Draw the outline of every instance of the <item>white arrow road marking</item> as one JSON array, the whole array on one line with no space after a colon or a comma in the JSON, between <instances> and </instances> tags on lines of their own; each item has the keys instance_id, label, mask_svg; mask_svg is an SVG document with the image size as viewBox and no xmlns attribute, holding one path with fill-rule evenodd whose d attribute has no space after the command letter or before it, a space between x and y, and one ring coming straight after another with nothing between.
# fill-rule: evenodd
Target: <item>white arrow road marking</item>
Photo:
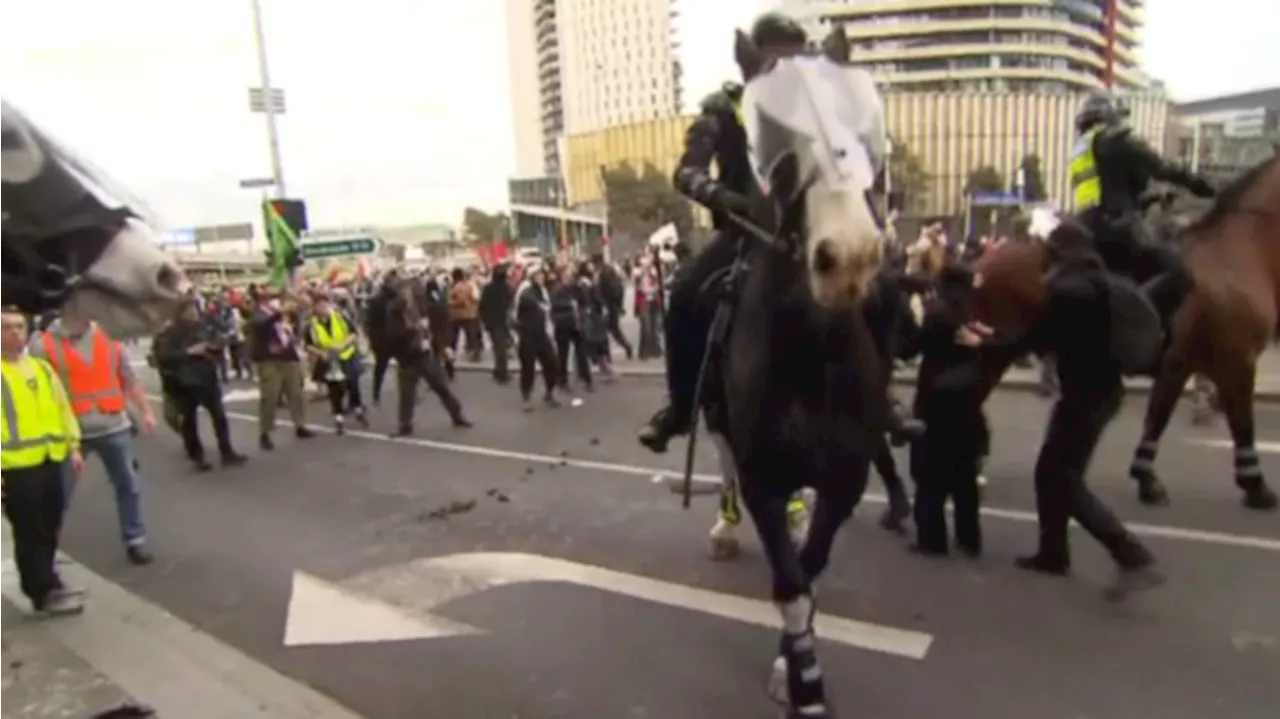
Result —
<instances>
[{"instance_id":1,"label":"white arrow road marking","mask_svg":"<svg viewBox=\"0 0 1280 719\"><path fill-rule=\"evenodd\" d=\"M188 719L250 719L257 716L275 719L364 719L318 691L288 677L69 559L57 568L68 585L86 590L88 607L82 615L40 623L39 630L48 633L131 696L157 709L158 716ZM7 524L0 529L3 539L0 586L5 600L23 608L30 606L20 590Z\"/></svg>"},{"instance_id":2,"label":"white arrow road marking","mask_svg":"<svg viewBox=\"0 0 1280 719\"><path fill-rule=\"evenodd\" d=\"M429 616L445 603L497 586L542 582L559 582L581 586L776 630L780 623L777 609L769 602L678 584L553 557L525 553L477 552L426 558L365 573L343 583L345 588L401 607L418 616ZM917 660L925 658L934 638L929 634L821 614L816 618L816 634L823 640ZM323 617L332 623L340 620L331 613Z\"/></svg>"},{"instance_id":3,"label":"white arrow road marking","mask_svg":"<svg viewBox=\"0 0 1280 719\"><path fill-rule=\"evenodd\" d=\"M283 642L285 646L327 645L398 641L480 633L480 629L429 614L412 615L386 603L362 596L302 572L294 573Z\"/></svg>"}]
</instances>

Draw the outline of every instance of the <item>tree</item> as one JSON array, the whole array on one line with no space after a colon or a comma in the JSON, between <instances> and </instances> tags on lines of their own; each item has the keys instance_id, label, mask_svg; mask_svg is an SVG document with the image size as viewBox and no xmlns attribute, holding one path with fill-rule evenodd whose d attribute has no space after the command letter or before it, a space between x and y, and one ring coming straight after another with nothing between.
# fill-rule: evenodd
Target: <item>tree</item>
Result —
<instances>
[{"instance_id":1,"label":"tree","mask_svg":"<svg viewBox=\"0 0 1280 719\"><path fill-rule=\"evenodd\" d=\"M986 165L971 171L967 179L965 190L967 194L1000 193L1006 190L1005 182L1001 172L991 165Z\"/></svg>"},{"instance_id":2,"label":"tree","mask_svg":"<svg viewBox=\"0 0 1280 719\"><path fill-rule=\"evenodd\" d=\"M463 224L463 240L468 243L498 241L504 241L508 239L510 228L510 218L504 213L489 214L472 207L468 207L464 209Z\"/></svg>"},{"instance_id":3,"label":"tree","mask_svg":"<svg viewBox=\"0 0 1280 719\"><path fill-rule=\"evenodd\" d=\"M889 161L889 190L892 197L901 197L902 201L893 203L899 211L908 214L919 211L923 206L931 185L931 179L919 157L913 153L907 145L891 137L890 139L892 150Z\"/></svg>"},{"instance_id":4,"label":"tree","mask_svg":"<svg viewBox=\"0 0 1280 719\"><path fill-rule=\"evenodd\" d=\"M1042 202L1048 198L1043 176L1040 158L1035 154L1026 155L1020 164L1022 197L1029 202Z\"/></svg>"},{"instance_id":5,"label":"tree","mask_svg":"<svg viewBox=\"0 0 1280 719\"><path fill-rule=\"evenodd\" d=\"M603 168L602 175L611 231L615 234L646 238L664 224L673 223L682 237L689 237L694 225L692 209L688 201L675 191L666 175L655 166L647 163L639 173L629 162L609 168Z\"/></svg>"},{"instance_id":6,"label":"tree","mask_svg":"<svg viewBox=\"0 0 1280 719\"><path fill-rule=\"evenodd\" d=\"M968 176L965 189L967 195L972 196L976 194L993 193L1004 193L1006 189L1004 178L996 168L990 165L986 165L973 170ZM996 220L999 213L997 209L974 206L970 214L972 224L970 229L973 234L978 236L991 235L996 227Z\"/></svg>"}]
</instances>

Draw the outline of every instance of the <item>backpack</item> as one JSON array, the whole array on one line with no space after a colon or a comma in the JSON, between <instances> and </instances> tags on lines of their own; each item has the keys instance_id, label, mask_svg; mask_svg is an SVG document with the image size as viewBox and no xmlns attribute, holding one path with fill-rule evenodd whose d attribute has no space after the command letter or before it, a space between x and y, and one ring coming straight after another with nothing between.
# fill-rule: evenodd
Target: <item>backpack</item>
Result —
<instances>
[{"instance_id":1,"label":"backpack","mask_svg":"<svg viewBox=\"0 0 1280 719\"><path fill-rule=\"evenodd\" d=\"M1159 314L1154 305L1134 282L1126 277L1107 272L1106 276L1111 314L1110 348L1112 357L1120 366L1122 373L1126 375L1139 375L1148 373L1159 366L1164 350L1164 328Z\"/></svg>"}]
</instances>

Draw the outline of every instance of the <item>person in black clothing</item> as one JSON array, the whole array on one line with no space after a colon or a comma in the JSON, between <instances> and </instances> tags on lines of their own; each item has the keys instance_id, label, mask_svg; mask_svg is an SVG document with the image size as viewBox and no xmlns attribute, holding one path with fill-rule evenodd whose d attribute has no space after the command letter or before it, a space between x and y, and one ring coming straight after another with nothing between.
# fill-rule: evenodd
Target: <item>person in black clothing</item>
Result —
<instances>
[{"instance_id":1,"label":"person in black clothing","mask_svg":"<svg viewBox=\"0 0 1280 719\"><path fill-rule=\"evenodd\" d=\"M427 318L430 329L429 338L433 355L443 367L446 377L450 380L454 379L456 371L451 341L453 334L450 312L448 292L436 275L430 273L422 283L419 296L420 312Z\"/></svg>"},{"instance_id":2,"label":"person in black clothing","mask_svg":"<svg viewBox=\"0 0 1280 719\"><path fill-rule=\"evenodd\" d=\"M976 348L991 333L988 327L968 322L966 298L974 278L965 268L951 266L942 271L935 295L929 300L923 324L904 354L922 354L913 412L924 421L926 429L911 445L911 471L916 484L914 515L917 535L913 550L930 555L947 555L949 543L945 511L946 500L952 500L956 543L965 554L976 557L982 553L982 537L979 518L980 500L978 481L982 449L986 445L988 429L982 410L981 383L981 358Z\"/></svg>"},{"instance_id":3,"label":"person in black clothing","mask_svg":"<svg viewBox=\"0 0 1280 719\"><path fill-rule=\"evenodd\" d=\"M569 359L572 351L577 376L585 391L590 392L593 388L590 366L590 359L587 355L583 332L584 310L588 301L587 289L580 279L572 266L566 265L558 269L558 278L549 291L550 316L559 372L559 386L569 393Z\"/></svg>"},{"instance_id":4,"label":"person in black clothing","mask_svg":"<svg viewBox=\"0 0 1280 719\"><path fill-rule=\"evenodd\" d=\"M518 355L520 370L520 390L526 412L532 410L531 396L537 369L541 366L545 385L544 402L549 406L559 406L555 393L559 375L554 344L547 331L550 309L550 299L545 284L545 270L540 267L530 269L527 279L517 292L515 300L515 320L519 340Z\"/></svg>"},{"instance_id":5,"label":"person in black clothing","mask_svg":"<svg viewBox=\"0 0 1280 719\"><path fill-rule=\"evenodd\" d=\"M421 312L419 300L412 282L404 281L398 289L395 298L388 306L386 324L386 345L397 364L398 394L398 430L394 436L412 435L418 382L423 380L437 396L448 413L454 426L460 428L472 427L471 422L466 418L459 400L453 393L435 349L439 345L431 336L438 330Z\"/></svg>"},{"instance_id":6,"label":"person in black clothing","mask_svg":"<svg viewBox=\"0 0 1280 719\"><path fill-rule=\"evenodd\" d=\"M723 88L703 101L700 114L687 131L684 152L672 177L676 189L711 211L716 234L672 286L665 326L667 349L667 377L670 405L657 412L639 434L639 441L653 452L664 452L671 438L687 432L697 408L696 385L719 297L712 291L705 298L699 294L709 279L736 261L742 236L728 215L747 216L750 212L748 197L753 193L755 182L748 155L746 130L737 117L744 87L736 83L726 83ZM794 56L807 52L807 35L797 22L778 13L766 13L754 23L750 38L764 54L774 57ZM879 405L868 412L894 434L919 431L917 426L904 427L904 419L893 412L886 396L864 398ZM867 328L859 322L854 330L871 342ZM718 164L718 177L712 177L711 164ZM877 384L871 376L864 378L868 385ZM879 373L878 369L863 369L869 374Z\"/></svg>"},{"instance_id":7,"label":"person in black clothing","mask_svg":"<svg viewBox=\"0 0 1280 719\"><path fill-rule=\"evenodd\" d=\"M624 315L625 291L625 280L617 268L606 262L602 253L594 253L591 259L592 265L599 269L597 283L600 296L606 310L607 334L622 347L628 360L634 356L634 348L621 330L620 319Z\"/></svg>"},{"instance_id":8,"label":"person in black clothing","mask_svg":"<svg viewBox=\"0 0 1280 719\"><path fill-rule=\"evenodd\" d=\"M374 362L372 378L372 399L375 405L379 404L382 388L392 355L391 349L387 343L387 325L388 309L396 294L395 288L399 281L398 276L394 270L389 272L384 280L368 300L365 312L365 330Z\"/></svg>"},{"instance_id":9,"label":"person in black clothing","mask_svg":"<svg viewBox=\"0 0 1280 719\"><path fill-rule=\"evenodd\" d=\"M1143 215L1143 197L1154 180L1177 185L1200 197L1211 198L1215 193L1213 186L1204 179L1163 159L1155 150L1124 123L1126 114L1114 96L1107 92L1097 92L1087 97L1076 117L1076 127L1080 136L1073 153L1071 178L1080 219L1095 235L1098 251L1108 268L1140 283L1151 282L1146 292L1164 319L1168 320L1189 288L1189 281L1176 248L1150 237Z\"/></svg>"},{"instance_id":10,"label":"person in black clothing","mask_svg":"<svg viewBox=\"0 0 1280 719\"><path fill-rule=\"evenodd\" d=\"M1061 393L1051 412L1046 435L1035 468L1036 501L1040 532L1038 553L1016 560L1020 568L1059 576L1069 571L1068 523L1071 518L1105 546L1119 567L1116 581L1108 590L1109 598L1120 600L1133 590L1149 588L1163 582L1152 554L1089 489L1084 478L1100 437L1120 408L1123 392L1120 367L1111 350L1111 288L1089 229L1070 219L1053 231L1047 241L1055 260L1046 278L1047 310L1035 337L1037 345L1055 356Z\"/></svg>"},{"instance_id":11,"label":"person in black clothing","mask_svg":"<svg viewBox=\"0 0 1280 719\"><path fill-rule=\"evenodd\" d=\"M201 472L213 468L207 460L199 435L197 409L202 407L207 410L212 421L223 466L239 466L247 459L235 451L231 443L228 422L223 402L215 355L221 350L219 334L203 320L194 302L188 300L181 305L174 321L154 339L155 354L163 375L169 374L181 417L181 432L186 454Z\"/></svg>"},{"instance_id":12,"label":"person in black clothing","mask_svg":"<svg viewBox=\"0 0 1280 719\"><path fill-rule=\"evenodd\" d=\"M490 338L490 342L494 356L493 377L498 384L506 384L510 381L509 356L512 339L510 328L510 318L512 310L513 294L508 275L508 264L502 263L494 267L489 281L481 291L478 310L480 321Z\"/></svg>"}]
</instances>

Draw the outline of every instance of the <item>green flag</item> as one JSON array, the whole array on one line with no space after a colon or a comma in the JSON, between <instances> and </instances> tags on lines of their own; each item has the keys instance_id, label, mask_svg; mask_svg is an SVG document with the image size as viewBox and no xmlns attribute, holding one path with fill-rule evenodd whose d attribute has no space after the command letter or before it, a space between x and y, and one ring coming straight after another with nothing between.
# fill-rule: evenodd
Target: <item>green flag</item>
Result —
<instances>
[{"instance_id":1,"label":"green flag","mask_svg":"<svg viewBox=\"0 0 1280 719\"><path fill-rule=\"evenodd\" d=\"M290 260L298 251L299 243L297 235L275 208L271 201L265 201L263 205L264 223L271 255L270 278L271 284L280 290L288 284L292 284L293 267L290 266Z\"/></svg>"}]
</instances>

